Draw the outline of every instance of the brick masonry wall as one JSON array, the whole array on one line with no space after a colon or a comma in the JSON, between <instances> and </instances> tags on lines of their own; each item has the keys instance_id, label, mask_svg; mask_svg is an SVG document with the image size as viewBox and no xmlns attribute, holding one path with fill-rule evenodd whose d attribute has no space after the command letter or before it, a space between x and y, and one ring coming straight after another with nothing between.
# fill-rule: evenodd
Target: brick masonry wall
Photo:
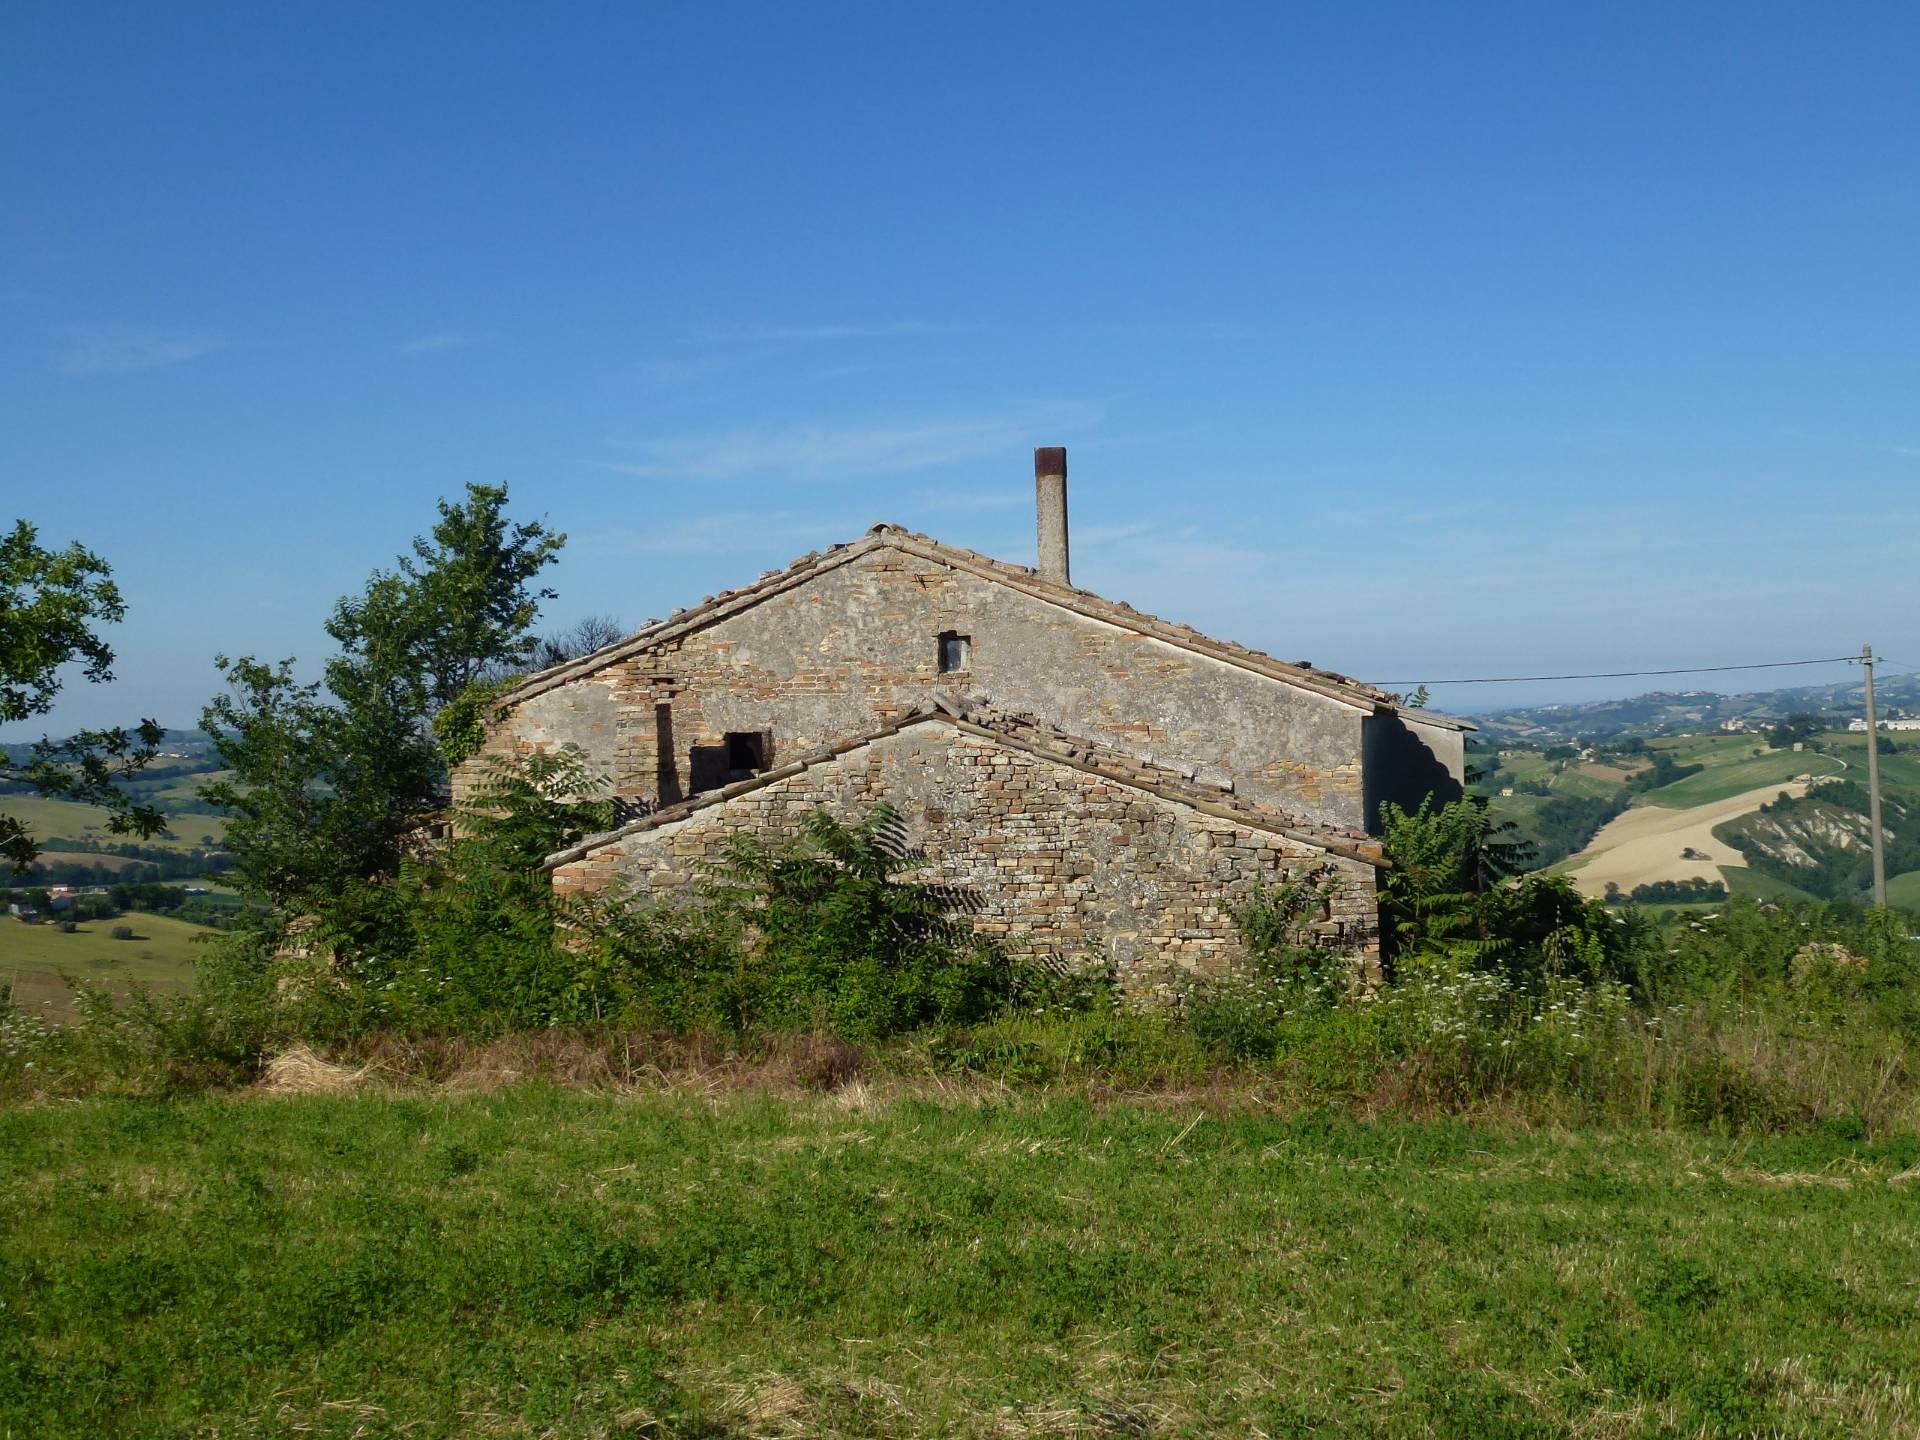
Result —
<instances>
[{"instance_id":1,"label":"brick masonry wall","mask_svg":"<svg viewBox=\"0 0 1920 1440\"><path fill-rule=\"evenodd\" d=\"M489 742L489 752L577 743L615 783L616 792L648 808L693 794L692 748L720 745L726 732L772 732L771 764L852 737L917 710L935 689L1036 716L1056 726L1160 761L1232 776L1236 793L1309 821L1365 829L1361 713L1350 706L1073 612L919 555L882 547L703 628L521 704ZM937 667L937 637L947 630L971 636L970 665L963 673L941 675ZM605 699L584 694L570 706L552 697L588 689L607 692L614 705L611 740Z\"/></svg>"},{"instance_id":2,"label":"brick masonry wall","mask_svg":"<svg viewBox=\"0 0 1920 1440\"><path fill-rule=\"evenodd\" d=\"M554 884L562 892L625 886L640 899L684 900L736 829L774 840L794 836L807 814L820 805L849 820L884 799L900 813L910 841L931 857L923 877L969 889L978 904L975 929L1018 953L1053 955L1075 962L1112 960L1131 994L1162 991L1183 972L1219 974L1245 959L1229 909L1291 876L1324 876L1334 889L1318 925L1325 943L1363 957L1378 954L1375 873L1371 867L1016 748L989 736L936 721L917 724L800 772L614 841L554 871Z\"/></svg>"}]
</instances>

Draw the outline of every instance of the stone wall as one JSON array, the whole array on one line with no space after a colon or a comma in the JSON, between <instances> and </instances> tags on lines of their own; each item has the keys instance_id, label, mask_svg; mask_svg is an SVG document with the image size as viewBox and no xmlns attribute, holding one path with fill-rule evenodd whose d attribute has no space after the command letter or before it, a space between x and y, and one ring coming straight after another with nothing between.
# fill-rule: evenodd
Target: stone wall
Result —
<instances>
[{"instance_id":1,"label":"stone wall","mask_svg":"<svg viewBox=\"0 0 1920 1440\"><path fill-rule=\"evenodd\" d=\"M478 751L453 772L453 796L457 805L466 802L490 761L525 752L553 752L571 745L581 750L594 771L611 776L618 737L619 705L605 675L594 675L531 696L514 707L506 720L494 726Z\"/></svg>"},{"instance_id":2,"label":"stone wall","mask_svg":"<svg viewBox=\"0 0 1920 1440\"><path fill-rule=\"evenodd\" d=\"M641 898L683 899L736 829L773 839L791 836L816 806L852 820L883 799L900 813L910 842L928 851L931 862L923 877L967 888L977 903L976 929L1019 953L1115 963L1130 993L1160 991L1181 972L1219 973L1245 957L1229 909L1291 876L1318 876L1332 891L1316 931L1325 944L1363 956L1378 952L1374 868L1230 816L1213 813L1013 745L973 728L930 718L792 774L652 822L555 868L554 883L563 892L627 885Z\"/></svg>"},{"instance_id":3,"label":"stone wall","mask_svg":"<svg viewBox=\"0 0 1920 1440\"><path fill-rule=\"evenodd\" d=\"M1363 709L1069 610L925 556L883 546L695 630L521 703L488 745L491 752L575 742L614 780L616 792L645 808L675 803L715 779L695 772L694 752L721 745L727 732L771 734L770 766L914 712L935 690L1036 716L1060 728L1181 767L1231 776L1236 793L1309 821L1365 829L1369 821L1363 785ZM959 673L940 674L937 638L945 631L970 637L969 665ZM615 717L610 744L605 697L584 698L570 709L550 697L585 687L610 694Z\"/></svg>"}]
</instances>

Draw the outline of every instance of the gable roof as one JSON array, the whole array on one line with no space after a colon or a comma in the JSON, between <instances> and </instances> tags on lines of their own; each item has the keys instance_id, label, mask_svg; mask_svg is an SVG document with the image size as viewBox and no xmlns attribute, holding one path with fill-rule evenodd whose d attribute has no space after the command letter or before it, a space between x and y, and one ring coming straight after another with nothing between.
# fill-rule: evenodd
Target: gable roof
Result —
<instances>
[{"instance_id":1,"label":"gable roof","mask_svg":"<svg viewBox=\"0 0 1920 1440\"><path fill-rule=\"evenodd\" d=\"M801 556L783 569L769 571L747 586L710 596L591 654L533 674L495 701L506 707L587 675L674 638L730 616L876 550L893 549L966 572L1062 608L1369 712L1397 709L1395 696L1352 678L1302 662L1284 662L1248 647L1216 640L1192 628L1142 612L1129 605L1047 579L1031 568L1007 563L885 522L874 525L858 540ZM1475 728L1451 717L1420 711L1419 721L1460 729Z\"/></svg>"},{"instance_id":2,"label":"gable roof","mask_svg":"<svg viewBox=\"0 0 1920 1440\"><path fill-rule=\"evenodd\" d=\"M656 810L609 832L587 838L543 861L543 868L550 871L625 838L676 822L820 765L827 764L915 726L941 723L1051 762L1078 769L1192 809L1382 869L1390 868L1376 839L1348 829L1305 822L1168 767L1054 728L1033 717L1004 711L968 710L937 694L925 708L857 737L821 748L761 774Z\"/></svg>"}]
</instances>

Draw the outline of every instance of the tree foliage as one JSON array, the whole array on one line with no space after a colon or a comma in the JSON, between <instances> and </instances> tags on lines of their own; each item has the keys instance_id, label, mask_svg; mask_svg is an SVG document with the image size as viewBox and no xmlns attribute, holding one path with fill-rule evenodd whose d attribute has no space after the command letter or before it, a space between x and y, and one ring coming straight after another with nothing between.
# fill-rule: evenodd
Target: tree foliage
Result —
<instances>
[{"instance_id":1,"label":"tree foliage","mask_svg":"<svg viewBox=\"0 0 1920 1440\"><path fill-rule=\"evenodd\" d=\"M534 645L529 667L534 670L543 670L581 658L627 637L630 629L616 618L605 613L586 616L565 627L542 636Z\"/></svg>"},{"instance_id":2,"label":"tree foliage","mask_svg":"<svg viewBox=\"0 0 1920 1440\"><path fill-rule=\"evenodd\" d=\"M209 706L202 720L233 775L208 795L231 808L227 841L246 889L281 906L336 892L350 881L395 873L413 830L443 805L446 766L432 729L432 719L488 669L526 663L540 601L553 593L532 584L565 540L538 525L513 523L505 517L506 488L473 485L462 504L439 503L439 523L389 570L376 571L360 595L341 598L325 628L340 649L313 684L296 681L290 660L271 665L251 657L218 660L229 689Z\"/></svg>"},{"instance_id":3,"label":"tree foliage","mask_svg":"<svg viewBox=\"0 0 1920 1440\"><path fill-rule=\"evenodd\" d=\"M1586 978L1613 978L1630 939L1599 902L1581 897L1564 877L1540 872L1522 874L1531 859L1531 846L1513 839L1514 826L1494 818L1484 797L1468 796L1437 807L1430 796L1412 813L1390 803L1382 807L1384 849L1391 864L1381 883L1382 938L1389 957L1399 968L1478 968L1504 971L1511 980L1525 982L1543 965Z\"/></svg>"},{"instance_id":4,"label":"tree foliage","mask_svg":"<svg viewBox=\"0 0 1920 1440\"><path fill-rule=\"evenodd\" d=\"M1786 717L1767 731L1768 747L1775 749L1790 749L1795 744L1810 741L1829 727L1826 718L1816 713L1806 712L1797 712Z\"/></svg>"},{"instance_id":5,"label":"tree foliage","mask_svg":"<svg viewBox=\"0 0 1920 1440\"><path fill-rule=\"evenodd\" d=\"M308 905L360 878L394 873L405 834L438 802L441 773L435 748L422 740L418 716L371 687L357 686L343 694L295 680L290 660L271 665L249 658L221 658L217 661L229 687L206 708L201 725L213 736L231 775L204 790L208 798L229 808L226 840L242 891L278 906ZM365 672L349 668L345 675L358 681Z\"/></svg>"},{"instance_id":6,"label":"tree foliage","mask_svg":"<svg viewBox=\"0 0 1920 1440\"><path fill-rule=\"evenodd\" d=\"M1494 939L1487 900L1500 883L1521 872L1530 858L1530 846L1515 839L1513 823L1496 819L1484 797L1468 796L1439 806L1430 795L1412 813L1389 801L1381 806L1383 845L1391 864L1381 883L1382 918L1388 944L1395 951L1415 951L1455 944L1485 944Z\"/></svg>"},{"instance_id":7,"label":"tree foliage","mask_svg":"<svg viewBox=\"0 0 1920 1440\"><path fill-rule=\"evenodd\" d=\"M76 664L89 684L111 681L114 654L96 627L123 619L126 608L106 562L76 542L57 552L40 545L36 528L22 519L0 541L0 724L21 722L47 714L62 686L61 669ZM0 751L0 779L24 784L47 796L95 804L108 810L108 831L145 837L160 833L165 822L158 809L133 802L115 783L135 773L154 757L164 732L149 718L134 727L83 731L62 740L43 738L19 761ZM0 816L0 856L18 873L29 869L40 850L29 830L18 818Z\"/></svg>"},{"instance_id":8,"label":"tree foliage","mask_svg":"<svg viewBox=\"0 0 1920 1440\"><path fill-rule=\"evenodd\" d=\"M362 595L341 599L326 627L347 660L382 681L402 681L416 688L409 705L426 716L442 708L493 667L526 667L537 645L532 630L541 603L556 593L533 582L554 561L566 538L537 523L514 523L504 515L509 491L503 486L469 485L465 503L438 502L439 519L427 536L416 538L392 571L376 571Z\"/></svg>"}]
</instances>

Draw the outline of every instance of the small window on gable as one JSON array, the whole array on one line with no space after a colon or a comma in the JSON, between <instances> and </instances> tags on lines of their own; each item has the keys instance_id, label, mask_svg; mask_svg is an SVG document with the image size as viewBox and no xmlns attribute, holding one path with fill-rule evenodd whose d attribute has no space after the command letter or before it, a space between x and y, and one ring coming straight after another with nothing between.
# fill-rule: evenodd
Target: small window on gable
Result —
<instances>
[{"instance_id":1,"label":"small window on gable","mask_svg":"<svg viewBox=\"0 0 1920 1440\"><path fill-rule=\"evenodd\" d=\"M941 674L964 671L970 668L970 637L952 631L940 633L938 640L938 669Z\"/></svg>"}]
</instances>

